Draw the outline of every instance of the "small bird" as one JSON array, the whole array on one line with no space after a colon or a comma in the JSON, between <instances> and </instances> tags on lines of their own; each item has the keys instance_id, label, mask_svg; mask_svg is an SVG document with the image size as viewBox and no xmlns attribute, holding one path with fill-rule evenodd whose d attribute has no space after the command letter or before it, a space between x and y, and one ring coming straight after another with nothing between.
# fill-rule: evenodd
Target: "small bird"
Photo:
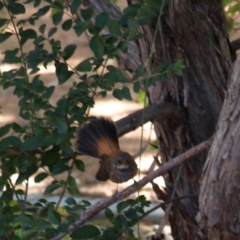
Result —
<instances>
[{"instance_id":1,"label":"small bird","mask_svg":"<svg viewBox=\"0 0 240 240\"><path fill-rule=\"evenodd\" d=\"M137 165L133 157L127 152L122 151L119 146L116 126L111 119L107 118L100 117L89 122L83 125L79 130L77 134L76 148L79 153L91 156L99 159L99 169L96 174L96 179L100 181L107 181L109 178L112 182L119 183L125 182L127 181L135 176L138 170Z\"/></svg>"}]
</instances>

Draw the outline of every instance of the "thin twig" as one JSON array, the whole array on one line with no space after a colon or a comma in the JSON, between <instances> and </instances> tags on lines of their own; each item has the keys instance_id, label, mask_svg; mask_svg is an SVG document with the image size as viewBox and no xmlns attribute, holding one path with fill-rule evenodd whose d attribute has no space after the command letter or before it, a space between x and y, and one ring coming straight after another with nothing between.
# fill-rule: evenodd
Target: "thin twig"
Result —
<instances>
[{"instance_id":1,"label":"thin twig","mask_svg":"<svg viewBox=\"0 0 240 240\"><path fill-rule=\"evenodd\" d=\"M15 190L15 188L14 184L13 184L11 179L9 178L8 177L8 181L13 190L17 200L20 204L21 200ZM23 215L23 212L22 205L19 205L20 207L21 214Z\"/></svg>"},{"instance_id":2,"label":"thin twig","mask_svg":"<svg viewBox=\"0 0 240 240\"><path fill-rule=\"evenodd\" d=\"M207 150L210 146L212 142L212 138L207 140L194 147L189 150L166 163L156 170L149 174L138 182L136 182L121 192L116 193L110 198L105 199L100 201L90 208L83 213L73 224L69 225L66 231L58 234L50 240L59 240L69 233L83 225L86 221L92 218L96 215L101 211L116 202L122 200L131 194L135 192L157 177L165 174L169 171L186 161L197 155L203 151Z\"/></svg>"},{"instance_id":3,"label":"thin twig","mask_svg":"<svg viewBox=\"0 0 240 240\"><path fill-rule=\"evenodd\" d=\"M159 238L161 234L163 229L167 222L169 218L169 216L171 209L173 203L171 201L169 205L168 204L166 211L165 209L165 214L163 218L160 223L158 230L156 232L154 237L157 239ZM175 194L177 189L177 187L179 180L182 170L182 166L184 165L181 165L178 170L177 177L176 181L175 181L173 190L171 195L171 199L174 199Z\"/></svg>"},{"instance_id":4,"label":"thin twig","mask_svg":"<svg viewBox=\"0 0 240 240\"><path fill-rule=\"evenodd\" d=\"M28 178L26 181L26 185L24 197L23 206L23 214L25 214L26 202L27 202L28 190L29 186L28 182Z\"/></svg>"},{"instance_id":5,"label":"thin twig","mask_svg":"<svg viewBox=\"0 0 240 240\"><path fill-rule=\"evenodd\" d=\"M73 169L74 163L74 162L76 159L76 155L75 155L70 166L70 169L69 169L65 184L64 185L63 189L60 196L58 200L58 204L57 202L55 209L56 211L59 206L61 202L67 188L68 182L68 180L71 175Z\"/></svg>"},{"instance_id":6,"label":"thin twig","mask_svg":"<svg viewBox=\"0 0 240 240\"><path fill-rule=\"evenodd\" d=\"M153 212L157 209L163 207L168 204L176 201L188 198L193 198L198 196L198 194L190 194L188 195L183 196L179 197L176 197L161 203L154 207L149 210L142 215L141 215L140 219L142 219L148 215Z\"/></svg>"}]
</instances>

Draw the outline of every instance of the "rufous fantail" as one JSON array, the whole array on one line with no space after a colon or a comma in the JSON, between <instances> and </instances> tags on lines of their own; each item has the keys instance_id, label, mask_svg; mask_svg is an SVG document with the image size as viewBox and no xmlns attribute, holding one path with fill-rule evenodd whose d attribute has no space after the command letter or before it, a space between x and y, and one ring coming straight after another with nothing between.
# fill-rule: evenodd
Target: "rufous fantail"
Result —
<instances>
[{"instance_id":1,"label":"rufous fantail","mask_svg":"<svg viewBox=\"0 0 240 240\"><path fill-rule=\"evenodd\" d=\"M79 153L91 156L99 159L99 169L96 174L96 179L100 181L107 181L109 178L112 182L119 183L125 182L127 181L135 176L138 170L137 165L133 157L127 152L121 151L119 145L116 126L111 119L100 117L89 122L83 125L79 130L77 134L76 148Z\"/></svg>"}]
</instances>

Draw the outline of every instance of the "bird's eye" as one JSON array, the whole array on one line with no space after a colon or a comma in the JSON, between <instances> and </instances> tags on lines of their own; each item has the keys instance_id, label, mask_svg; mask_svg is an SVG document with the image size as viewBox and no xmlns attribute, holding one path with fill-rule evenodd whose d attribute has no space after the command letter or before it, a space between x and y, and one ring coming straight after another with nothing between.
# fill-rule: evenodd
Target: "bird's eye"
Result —
<instances>
[{"instance_id":1,"label":"bird's eye","mask_svg":"<svg viewBox=\"0 0 240 240\"><path fill-rule=\"evenodd\" d=\"M122 160L120 159L118 159L117 162L118 164L122 164Z\"/></svg>"}]
</instances>

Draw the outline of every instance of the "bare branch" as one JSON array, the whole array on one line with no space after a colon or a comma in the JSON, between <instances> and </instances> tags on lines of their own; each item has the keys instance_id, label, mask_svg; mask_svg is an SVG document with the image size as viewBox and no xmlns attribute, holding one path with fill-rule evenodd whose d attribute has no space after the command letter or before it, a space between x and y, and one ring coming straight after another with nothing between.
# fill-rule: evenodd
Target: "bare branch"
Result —
<instances>
[{"instance_id":1,"label":"bare branch","mask_svg":"<svg viewBox=\"0 0 240 240\"><path fill-rule=\"evenodd\" d=\"M105 199L99 202L93 206L83 213L77 221L73 224L68 226L68 228L66 232L60 233L56 236L51 239L52 240L59 240L74 230L82 226L85 222L93 217L101 211L107 207L118 201L122 200L131 194L135 192L157 177L165 174L172 169L176 167L185 161L197 155L203 151L209 148L212 142L212 139L207 139L209 140L205 141L194 147L182 154L177 157L166 163L156 170L150 173L145 177L138 182L136 182L121 192L119 192L115 194L110 198Z\"/></svg>"},{"instance_id":2,"label":"bare branch","mask_svg":"<svg viewBox=\"0 0 240 240\"><path fill-rule=\"evenodd\" d=\"M117 127L119 137L129 132L134 130L149 121L153 122L156 121L161 121L165 119L172 118L182 119L184 118L184 114L182 110L176 105L171 103L163 103L161 104L151 105L143 109L137 111L120 120L116 121L115 123Z\"/></svg>"}]
</instances>

